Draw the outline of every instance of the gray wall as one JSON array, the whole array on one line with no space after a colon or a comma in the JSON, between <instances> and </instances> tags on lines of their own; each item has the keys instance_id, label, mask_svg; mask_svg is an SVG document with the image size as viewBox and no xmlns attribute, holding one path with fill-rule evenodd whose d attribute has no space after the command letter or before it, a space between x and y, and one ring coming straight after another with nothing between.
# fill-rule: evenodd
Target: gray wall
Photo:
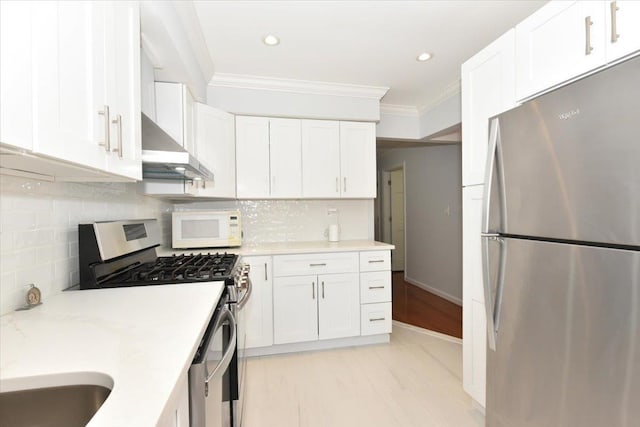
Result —
<instances>
[{"instance_id":1,"label":"gray wall","mask_svg":"<svg viewBox=\"0 0 640 427\"><path fill-rule=\"evenodd\" d=\"M458 304L462 304L462 274L461 161L461 148L460 144L411 148L405 148L382 151L378 153L378 170L389 170L405 163L406 268L405 275L409 282L431 291Z\"/></svg>"}]
</instances>

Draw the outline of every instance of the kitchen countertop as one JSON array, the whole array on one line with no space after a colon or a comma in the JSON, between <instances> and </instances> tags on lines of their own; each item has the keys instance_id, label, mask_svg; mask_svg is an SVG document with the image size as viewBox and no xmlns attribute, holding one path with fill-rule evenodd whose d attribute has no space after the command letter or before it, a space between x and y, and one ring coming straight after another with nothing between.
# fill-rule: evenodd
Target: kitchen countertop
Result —
<instances>
[{"instance_id":1,"label":"kitchen countertop","mask_svg":"<svg viewBox=\"0 0 640 427\"><path fill-rule=\"evenodd\" d=\"M274 255L308 253L339 252L359 251L382 250L391 250L396 247L390 244L369 240L346 240L338 242L318 241L290 242L280 242L248 243L236 248L211 248L189 249L188 250L167 248L158 248L157 252L159 256L165 256L173 254L207 252L225 252L237 254L243 256Z\"/></svg>"},{"instance_id":2,"label":"kitchen countertop","mask_svg":"<svg viewBox=\"0 0 640 427\"><path fill-rule=\"evenodd\" d=\"M175 386L187 371L222 291L222 284L218 282L75 291L69 291L46 298L42 305L28 311L17 311L0 317L0 392L30 388L74 384L96 384L113 388L110 395L92 419L88 426L109 426L156 425L170 399L180 392Z\"/></svg>"}]
</instances>

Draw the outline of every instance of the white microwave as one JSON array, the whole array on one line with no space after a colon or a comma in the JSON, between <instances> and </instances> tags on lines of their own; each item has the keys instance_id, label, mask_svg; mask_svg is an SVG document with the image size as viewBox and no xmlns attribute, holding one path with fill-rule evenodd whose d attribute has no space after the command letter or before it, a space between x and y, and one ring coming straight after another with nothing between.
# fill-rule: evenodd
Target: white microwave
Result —
<instances>
[{"instance_id":1,"label":"white microwave","mask_svg":"<svg viewBox=\"0 0 640 427\"><path fill-rule=\"evenodd\" d=\"M183 248L203 248L226 247L236 247L241 245L242 241L241 219L240 212L236 210L234 211L177 211L172 213L172 247L176 249Z\"/></svg>"}]
</instances>

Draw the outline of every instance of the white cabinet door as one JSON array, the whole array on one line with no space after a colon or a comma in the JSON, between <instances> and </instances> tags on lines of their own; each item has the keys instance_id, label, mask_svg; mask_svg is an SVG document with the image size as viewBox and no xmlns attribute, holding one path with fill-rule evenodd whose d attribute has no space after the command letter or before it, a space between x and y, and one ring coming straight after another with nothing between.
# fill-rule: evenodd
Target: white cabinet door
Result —
<instances>
[{"instance_id":1,"label":"white cabinet door","mask_svg":"<svg viewBox=\"0 0 640 427\"><path fill-rule=\"evenodd\" d=\"M110 118L103 108L107 103L106 94L113 90L106 78L106 68L109 67L105 35L113 19L113 11L107 2L40 2L33 10L33 70L38 71L34 75L34 114L35 120L33 149L39 153L102 170L106 169L106 160L110 142L106 136L111 128Z\"/></svg>"},{"instance_id":2,"label":"white cabinet door","mask_svg":"<svg viewBox=\"0 0 640 427\"><path fill-rule=\"evenodd\" d=\"M351 122L340 122L340 146L341 198L376 198L376 146L375 123Z\"/></svg>"},{"instance_id":3,"label":"white cabinet door","mask_svg":"<svg viewBox=\"0 0 640 427\"><path fill-rule=\"evenodd\" d=\"M360 306L359 277L358 273L322 275L318 276L319 289L318 296L318 339L329 339L356 336L360 335Z\"/></svg>"},{"instance_id":4,"label":"white cabinet door","mask_svg":"<svg viewBox=\"0 0 640 427\"><path fill-rule=\"evenodd\" d=\"M637 51L640 50L640 2L636 0L619 0L617 1L607 1L605 6L606 20L606 25L607 61L612 61Z\"/></svg>"},{"instance_id":5,"label":"white cabinet door","mask_svg":"<svg viewBox=\"0 0 640 427\"><path fill-rule=\"evenodd\" d=\"M481 253L481 227L483 195L484 185L463 188L463 337L463 387L480 405L485 406L486 358L486 318L484 302L483 277Z\"/></svg>"},{"instance_id":6,"label":"white cabinet door","mask_svg":"<svg viewBox=\"0 0 640 427\"><path fill-rule=\"evenodd\" d=\"M302 120L302 193L305 198L340 198L340 133L339 122L335 121L311 120Z\"/></svg>"},{"instance_id":7,"label":"white cabinet door","mask_svg":"<svg viewBox=\"0 0 640 427\"><path fill-rule=\"evenodd\" d=\"M270 158L270 196L276 198L297 198L301 197L301 128L300 120L296 119L269 119Z\"/></svg>"},{"instance_id":8,"label":"white cabinet door","mask_svg":"<svg viewBox=\"0 0 640 427\"><path fill-rule=\"evenodd\" d=\"M234 198L236 194L236 163L235 120L233 115L205 104L196 103L195 108L196 121L195 119L196 129L195 136L198 155L198 160L213 172L214 177L213 181L205 182L203 187L199 188L197 195L201 197L219 197Z\"/></svg>"},{"instance_id":9,"label":"white cabinet door","mask_svg":"<svg viewBox=\"0 0 640 427\"><path fill-rule=\"evenodd\" d=\"M241 199L261 198L270 197L269 145L269 118L236 116L236 162L237 184L237 197Z\"/></svg>"},{"instance_id":10,"label":"white cabinet door","mask_svg":"<svg viewBox=\"0 0 640 427\"><path fill-rule=\"evenodd\" d=\"M115 89L108 97L113 112L111 119L111 154L107 158L108 164L107 168L109 172L137 180L142 180L141 149L141 124L140 115L141 111L140 66L140 27L139 4L134 1L121 1L110 3L114 14L113 27L107 30L108 48L113 52L108 56L113 58L112 66L106 70L115 79ZM107 80L112 80L108 75Z\"/></svg>"},{"instance_id":11,"label":"white cabinet door","mask_svg":"<svg viewBox=\"0 0 640 427\"><path fill-rule=\"evenodd\" d=\"M316 274L307 276L278 277L274 279L273 300L274 344L282 344L318 340L318 284Z\"/></svg>"},{"instance_id":12,"label":"white cabinet door","mask_svg":"<svg viewBox=\"0 0 640 427\"><path fill-rule=\"evenodd\" d=\"M29 150L33 148L32 58L32 20L33 8L38 6L29 1L13 2L1 1L0 6L0 142Z\"/></svg>"},{"instance_id":13,"label":"white cabinet door","mask_svg":"<svg viewBox=\"0 0 640 427\"><path fill-rule=\"evenodd\" d=\"M516 44L517 98L522 99L577 76L604 64L606 59L604 35L606 24L604 3L600 1L552 1L524 20L516 26Z\"/></svg>"},{"instance_id":14,"label":"white cabinet door","mask_svg":"<svg viewBox=\"0 0 640 427\"><path fill-rule=\"evenodd\" d=\"M462 94L462 186L482 184L484 180L485 167L488 142L488 128L489 118L514 107L516 103L515 94L515 31L512 29L464 63L461 68Z\"/></svg>"},{"instance_id":15,"label":"white cabinet door","mask_svg":"<svg viewBox=\"0 0 640 427\"><path fill-rule=\"evenodd\" d=\"M273 345L273 296L272 273L272 260L270 256L258 256L254 257L243 257L241 261L250 265L250 271L249 276L252 283L252 293L243 308L245 321L244 325L246 333L246 347L249 348L270 346Z\"/></svg>"}]
</instances>

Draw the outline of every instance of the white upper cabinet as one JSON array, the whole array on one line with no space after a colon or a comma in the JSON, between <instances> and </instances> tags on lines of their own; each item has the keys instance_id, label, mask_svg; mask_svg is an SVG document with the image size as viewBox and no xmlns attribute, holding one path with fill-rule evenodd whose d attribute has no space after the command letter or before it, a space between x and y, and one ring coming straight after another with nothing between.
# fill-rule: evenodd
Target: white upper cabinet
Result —
<instances>
[{"instance_id":1,"label":"white upper cabinet","mask_svg":"<svg viewBox=\"0 0 640 427\"><path fill-rule=\"evenodd\" d=\"M270 163L270 196L276 198L299 198L301 194L301 126L300 120L294 119L269 119L269 127L270 153L269 157Z\"/></svg>"},{"instance_id":2,"label":"white upper cabinet","mask_svg":"<svg viewBox=\"0 0 640 427\"><path fill-rule=\"evenodd\" d=\"M376 146L375 123L353 122L340 122L340 152L341 190L341 198L376 198Z\"/></svg>"},{"instance_id":3,"label":"white upper cabinet","mask_svg":"<svg viewBox=\"0 0 640 427\"><path fill-rule=\"evenodd\" d=\"M235 121L233 115L205 104L195 103L195 121L196 127L195 136L199 162L212 171L214 176L213 181L206 182L198 188L196 196L205 197L236 198L236 166L235 133Z\"/></svg>"},{"instance_id":4,"label":"white upper cabinet","mask_svg":"<svg viewBox=\"0 0 640 427\"><path fill-rule=\"evenodd\" d=\"M186 84L165 82L155 82L156 122L162 129L194 156L197 157L194 134L194 107L195 101Z\"/></svg>"},{"instance_id":5,"label":"white upper cabinet","mask_svg":"<svg viewBox=\"0 0 640 427\"><path fill-rule=\"evenodd\" d=\"M515 96L515 31L512 29L464 63L461 68L462 102L462 182L463 186L483 184L488 142L488 130L489 118L514 107L516 103Z\"/></svg>"},{"instance_id":6,"label":"white upper cabinet","mask_svg":"<svg viewBox=\"0 0 640 427\"><path fill-rule=\"evenodd\" d=\"M635 1L606 2L602 1L553 1L547 4L516 26L516 43L517 99L523 99L579 76L640 49L640 39L639 35L640 7Z\"/></svg>"},{"instance_id":7,"label":"white upper cabinet","mask_svg":"<svg viewBox=\"0 0 640 427\"><path fill-rule=\"evenodd\" d=\"M310 198L340 198L340 129L339 122L335 121L313 120L302 120L302 187L303 197Z\"/></svg>"},{"instance_id":8,"label":"white upper cabinet","mask_svg":"<svg viewBox=\"0 0 640 427\"><path fill-rule=\"evenodd\" d=\"M269 118L236 116L236 157L237 191L237 198L265 198L270 196L269 136Z\"/></svg>"}]
</instances>

